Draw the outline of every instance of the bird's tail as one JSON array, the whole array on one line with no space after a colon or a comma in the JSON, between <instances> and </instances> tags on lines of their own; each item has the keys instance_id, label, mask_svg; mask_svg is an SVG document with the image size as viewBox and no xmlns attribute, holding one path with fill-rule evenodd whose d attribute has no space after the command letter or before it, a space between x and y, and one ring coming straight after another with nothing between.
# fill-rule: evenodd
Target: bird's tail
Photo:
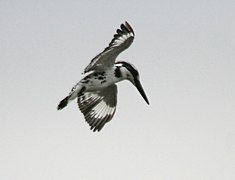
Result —
<instances>
[{"instance_id":1,"label":"bird's tail","mask_svg":"<svg viewBox=\"0 0 235 180\"><path fill-rule=\"evenodd\" d=\"M83 87L80 83L77 83L72 89L68 96L64 98L64 99L60 101L59 105L57 106L57 110L60 110L67 106L69 102L73 100L79 96L79 94L83 93L84 89L85 91L85 87Z\"/></svg>"},{"instance_id":2,"label":"bird's tail","mask_svg":"<svg viewBox=\"0 0 235 180\"><path fill-rule=\"evenodd\" d=\"M69 96L66 97L62 100L60 102L58 106L57 105L57 110L60 110L67 106L67 105L69 101Z\"/></svg>"}]
</instances>

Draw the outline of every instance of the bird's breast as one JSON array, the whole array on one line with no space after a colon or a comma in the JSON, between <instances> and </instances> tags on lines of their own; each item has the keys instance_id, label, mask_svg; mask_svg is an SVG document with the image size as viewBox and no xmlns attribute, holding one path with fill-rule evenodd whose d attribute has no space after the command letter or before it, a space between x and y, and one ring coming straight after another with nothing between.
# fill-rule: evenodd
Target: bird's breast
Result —
<instances>
[{"instance_id":1,"label":"bird's breast","mask_svg":"<svg viewBox=\"0 0 235 180\"><path fill-rule=\"evenodd\" d=\"M113 71L101 72L95 72L87 76L80 81L83 85L84 86L85 86L87 91L94 91L105 88L119 81L120 81L115 75L114 69Z\"/></svg>"}]
</instances>

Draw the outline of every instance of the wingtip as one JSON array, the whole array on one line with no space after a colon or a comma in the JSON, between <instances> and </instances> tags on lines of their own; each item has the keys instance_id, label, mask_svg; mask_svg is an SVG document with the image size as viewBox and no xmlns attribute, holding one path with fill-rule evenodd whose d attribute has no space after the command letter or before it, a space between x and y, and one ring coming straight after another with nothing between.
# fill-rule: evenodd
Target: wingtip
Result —
<instances>
[{"instance_id":1,"label":"wingtip","mask_svg":"<svg viewBox=\"0 0 235 180\"><path fill-rule=\"evenodd\" d=\"M131 25L127 22L129 21L125 21L125 25L129 26Z\"/></svg>"},{"instance_id":2,"label":"wingtip","mask_svg":"<svg viewBox=\"0 0 235 180\"><path fill-rule=\"evenodd\" d=\"M129 21L125 21L125 25L128 29L128 30L134 34L135 35L134 31L130 24L127 22Z\"/></svg>"}]
</instances>

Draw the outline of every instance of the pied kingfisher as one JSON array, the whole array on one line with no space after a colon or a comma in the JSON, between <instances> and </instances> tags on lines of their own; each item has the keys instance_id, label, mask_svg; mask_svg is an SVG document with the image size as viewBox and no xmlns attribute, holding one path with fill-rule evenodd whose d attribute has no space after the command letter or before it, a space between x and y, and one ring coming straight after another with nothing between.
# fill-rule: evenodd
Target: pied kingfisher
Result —
<instances>
[{"instance_id":1,"label":"pied kingfisher","mask_svg":"<svg viewBox=\"0 0 235 180\"><path fill-rule=\"evenodd\" d=\"M63 99L59 104L57 108L59 110L63 109L69 102L76 98L79 108L84 115L85 119L90 126L90 129L94 131L100 131L106 123L110 121L115 113L117 102L117 87L115 83L119 82L123 80L129 80L138 90L148 105L149 102L145 93L141 85L138 72L136 68L131 64L123 61L115 62L116 58L120 53L128 48L132 43L135 35L133 30L131 26L125 21L125 24L121 24L120 29L117 29L116 33L113 38L108 47L105 48L103 52L102 52L92 59L89 65L85 68L84 73L88 74L74 86L68 96Z\"/></svg>"}]
</instances>

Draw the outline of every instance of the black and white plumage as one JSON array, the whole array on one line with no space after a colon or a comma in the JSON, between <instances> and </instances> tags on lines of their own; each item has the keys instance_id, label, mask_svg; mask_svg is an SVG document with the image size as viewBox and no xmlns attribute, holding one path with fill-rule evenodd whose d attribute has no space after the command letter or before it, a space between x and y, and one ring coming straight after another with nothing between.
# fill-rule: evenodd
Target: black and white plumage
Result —
<instances>
[{"instance_id":1,"label":"black and white plumage","mask_svg":"<svg viewBox=\"0 0 235 180\"><path fill-rule=\"evenodd\" d=\"M140 83L139 74L136 68L131 64L123 61L115 62L118 55L132 44L135 35L133 30L129 24L126 21L125 24L121 24L120 29L117 29L116 33L113 38L108 47L105 48L103 52L102 52L92 59L89 65L85 68L84 73L88 74L74 86L68 96L63 99L59 104L57 108L59 110L63 109L69 102L76 98L78 103L79 108L84 115L85 119L90 126L92 131L100 131L106 123L111 120L116 110L117 100L117 87L115 83L124 80L129 80L138 90L148 105L149 102L145 93Z\"/></svg>"},{"instance_id":2,"label":"black and white plumage","mask_svg":"<svg viewBox=\"0 0 235 180\"><path fill-rule=\"evenodd\" d=\"M105 48L103 52L102 52L92 59L89 65L85 68L84 73L88 72L92 70L104 70L109 68L113 66L115 62L117 56L123 51L129 47L132 43L135 35L133 30L130 25L126 22L124 26L124 24L121 24L120 29L117 29L116 33L113 38L108 47Z\"/></svg>"}]
</instances>

